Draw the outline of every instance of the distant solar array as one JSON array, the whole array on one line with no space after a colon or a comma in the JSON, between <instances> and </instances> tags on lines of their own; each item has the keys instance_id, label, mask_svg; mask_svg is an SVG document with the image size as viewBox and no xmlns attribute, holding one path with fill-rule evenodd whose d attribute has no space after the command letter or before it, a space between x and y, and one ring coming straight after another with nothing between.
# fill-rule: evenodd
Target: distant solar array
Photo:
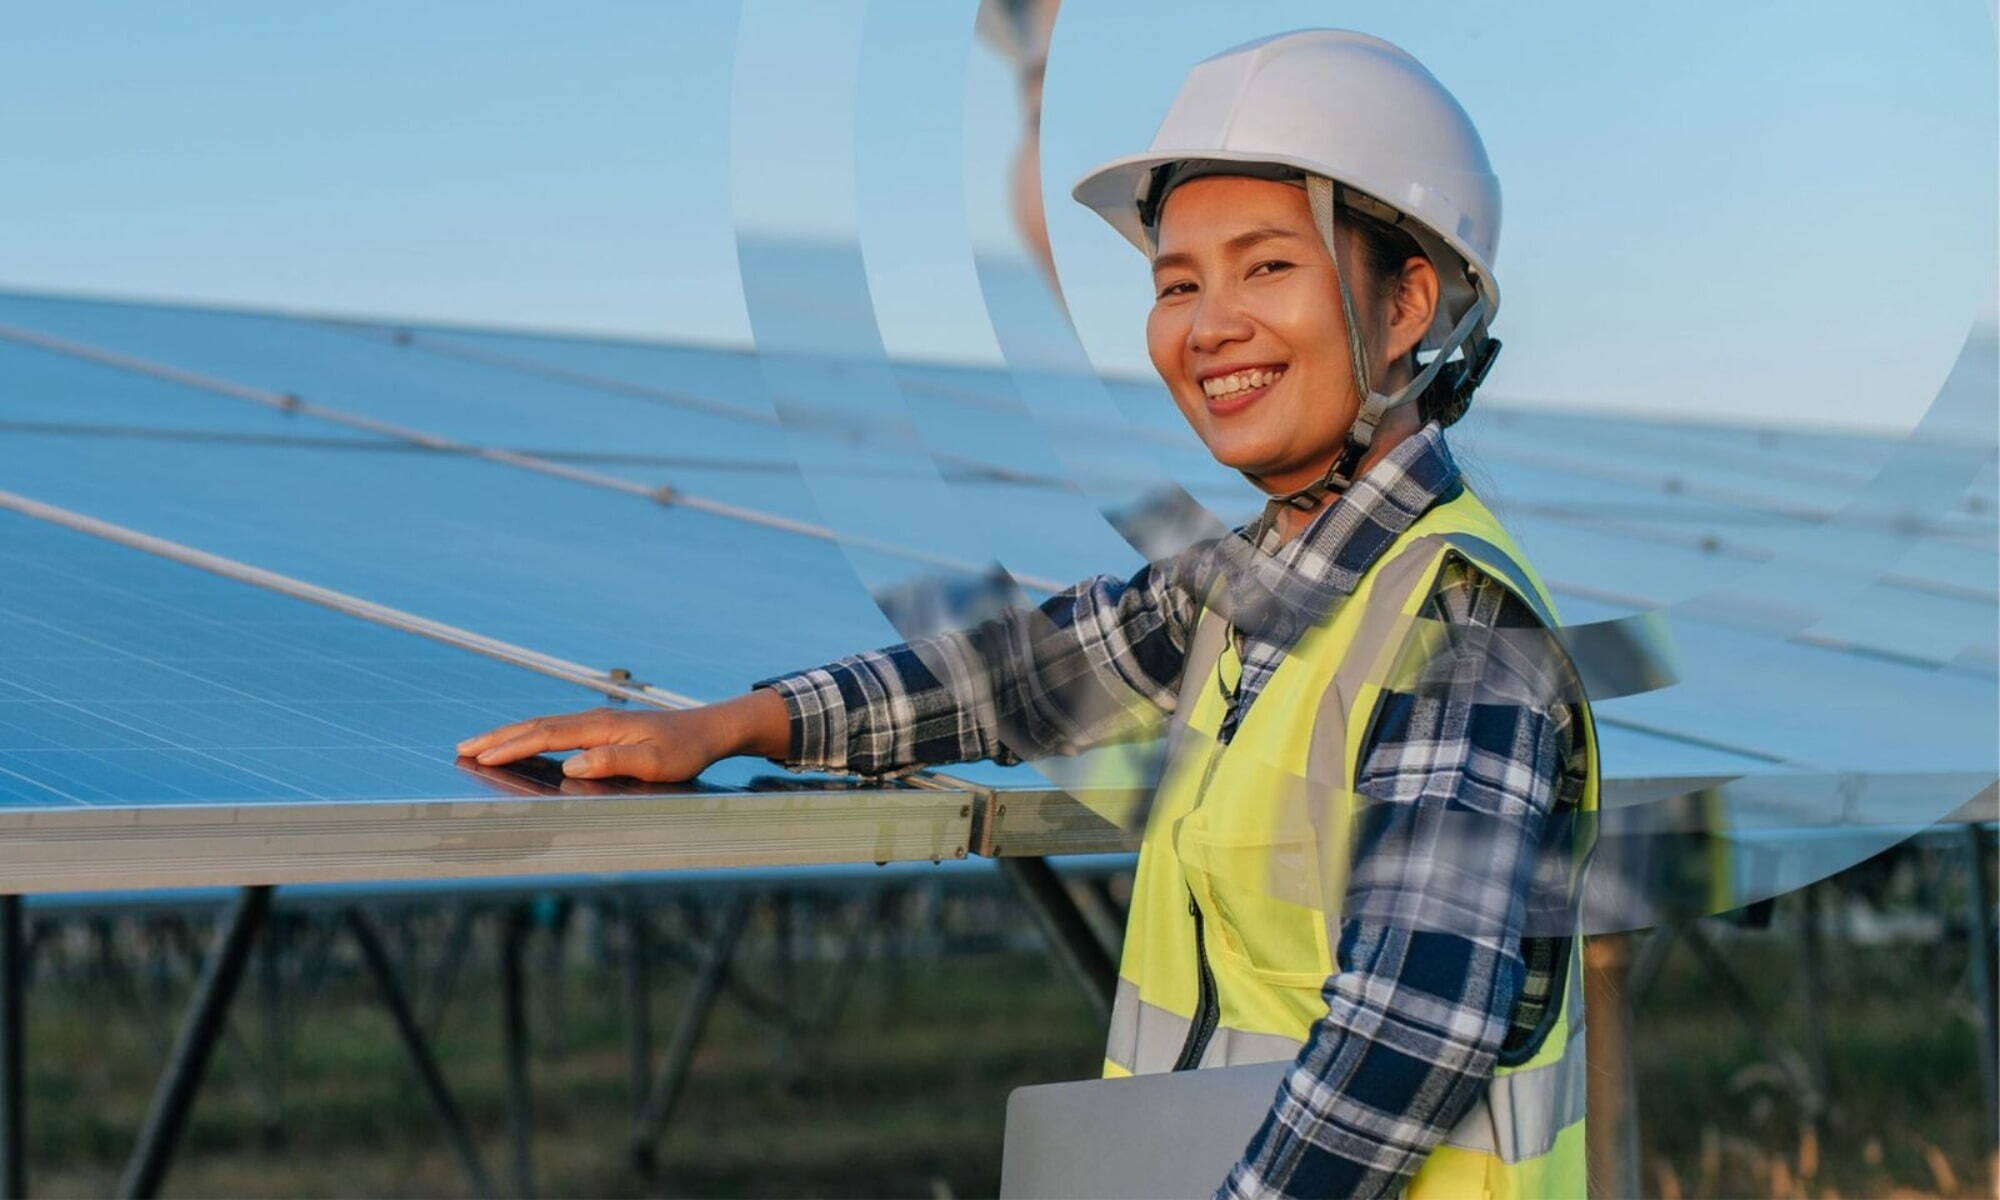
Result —
<instances>
[{"instance_id":1,"label":"distant solar array","mask_svg":"<svg viewBox=\"0 0 2000 1200\"><path fill-rule=\"evenodd\" d=\"M1086 574L1131 572L1142 560L1098 514L1103 501L1169 479L1232 521L1255 510L1247 484L1210 461L1153 383L1093 380L1123 419L1024 417L1022 379L996 369L785 354L781 369L742 351L0 294L0 715L0 824L20 832L72 811L310 810L316 805L557 804L573 822L715 804L773 772L759 764L722 764L696 793L644 788L588 798L515 777L477 777L450 760L456 738L507 718L588 705L597 692L650 685L661 702L722 698L758 678L897 639L870 592L899 575L971 587L998 577L1029 600ZM1520 536L1571 622L1664 610L1683 659L1682 684L1600 707L1606 773L1619 781L1793 773L1994 772L1995 474L1991 444L1677 424L1486 402L1453 435L1475 483ZM530 845L561 830L553 808L489 850L441 853L420 874L586 869L536 858ZM844 857L949 857L966 849L964 829L875 851L851 845ZM916 815L957 805L950 783L864 793ZM63 887L128 887L134 864L114 857L102 871L65 870ZM787 802L861 811L861 795L821 780ZM421 862L360 849L352 877L378 878ZM1029 769L961 772L983 786L1041 787ZM309 878L340 878L339 854L323 843ZM1934 820L1970 797L1940 795L1911 821ZM234 882L225 855L208 863L206 882ZM1093 442L1107 446L1101 472L1078 457ZM641 847L615 859L622 870L653 862Z\"/></svg>"}]
</instances>

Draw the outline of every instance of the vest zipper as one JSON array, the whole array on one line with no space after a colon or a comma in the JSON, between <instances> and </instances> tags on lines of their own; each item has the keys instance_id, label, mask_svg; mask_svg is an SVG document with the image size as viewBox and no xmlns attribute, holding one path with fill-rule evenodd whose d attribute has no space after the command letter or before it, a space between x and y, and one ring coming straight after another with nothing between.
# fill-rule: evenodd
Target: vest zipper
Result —
<instances>
[{"instance_id":1,"label":"vest zipper","mask_svg":"<svg viewBox=\"0 0 2000 1200\"><path fill-rule=\"evenodd\" d=\"M1198 1066L1219 1021L1219 1004L1215 979L1206 953L1204 916L1190 887L1188 903L1194 927L1194 941L1197 963L1198 1003L1187 1037L1171 1069L1177 1071L1192 1069ZM1219 746L1210 754L1190 812L1200 807L1220 761L1222 751Z\"/></svg>"},{"instance_id":2,"label":"vest zipper","mask_svg":"<svg viewBox=\"0 0 2000 1200\"><path fill-rule=\"evenodd\" d=\"M1194 938L1198 971L1198 1004L1187 1038L1171 1069L1175 1071L1189 1070L1198 1066L1219 1021L1219 1007L1214 976L1205 952L1204 917L1190 890L1189 908L1194 924Z\"/></svg>"}]
</instances>

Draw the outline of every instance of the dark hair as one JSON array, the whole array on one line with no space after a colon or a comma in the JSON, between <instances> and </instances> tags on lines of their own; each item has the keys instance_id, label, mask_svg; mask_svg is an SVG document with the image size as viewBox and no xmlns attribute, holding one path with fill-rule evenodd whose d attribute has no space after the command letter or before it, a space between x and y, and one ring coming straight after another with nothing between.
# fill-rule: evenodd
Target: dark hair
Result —
<instances>
[{"instance_id":1,"label":"dark hair","mask_svg":"<svg viewBox=\"0 0 2000 1200\"><path fill-rule=\"evenodd\" d=\"M1343 206L1339 213L1339 222L1355 229L1363 245L1368 270L1377 282L1388 282L1398 276L1409 257L1426 257L1414 237L1405 230L1352 208Z\"/></svg>"},{"instance_id":2,"label":"dark hair","mask_svg":"<svg viewBox=\"0 0 2000 1200\"><path fill-rule=\"evenodd\" d=\"M1398 279L1405 264L1412 257L1428 258L1415 238L1407 231L1380 219L1343 205L1339 213L1339 221L1356 232L1362 247L1364 268L1377 285L1387 285ZM1449 400L1452 390L1445 372L1432 382L1417 402L1420 419L1427 421L1438 418L1443 424L1451 424L1463 411L1462 405L1455 405ZM1455 406L1459 411L1448 411Z\"/></svg>"}]
</instances>

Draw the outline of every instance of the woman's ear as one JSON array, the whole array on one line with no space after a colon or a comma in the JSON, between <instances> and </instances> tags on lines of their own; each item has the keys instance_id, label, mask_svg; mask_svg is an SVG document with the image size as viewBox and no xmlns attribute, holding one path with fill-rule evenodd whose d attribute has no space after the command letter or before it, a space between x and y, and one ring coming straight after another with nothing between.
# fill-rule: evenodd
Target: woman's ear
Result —
<instances>
[{"instance_id":1,"label":"woman's ear","mask_svg":"<svg viewBox=\"0 0 2000 1200\"><path fill-rule=\"evenodd\" d=\"M1437 311L1440 287L1436 271L1427 258L1413 255L1405 263L1392 285L1387 314L1388 320L1386 362L1400 362L1418 347L1431 326Z\"/></svg>"}]
</instances>

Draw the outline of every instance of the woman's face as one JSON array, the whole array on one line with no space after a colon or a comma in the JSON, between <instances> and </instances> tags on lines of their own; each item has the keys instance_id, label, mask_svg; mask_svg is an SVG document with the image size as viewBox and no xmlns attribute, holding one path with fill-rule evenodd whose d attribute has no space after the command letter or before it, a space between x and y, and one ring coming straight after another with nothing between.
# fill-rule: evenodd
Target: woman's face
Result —
<instances>
[{"instance_id":1,"label":"woman's face","mask_svg":"<svg viewBox=\"0 0 2000 1200\"><path fill-rule=\"evenodd\" d=\"M1153 271L1156 300L1147 324L1149 355L1184 416L1218 462L1254 476L1267 491L1289 491L1316 481L1341 444L1358 408L1332 261L1313 223L1305 191L1284 183L1235 175L1193 179L1170 192L1161 215ZM1357 313L1376 311L1369 279L1352 281ZM1343 245L1343 259L1359 261L1353 245ZM1377 338L1366 338L1372 356Z\"/></svg>"}]
</instances>

